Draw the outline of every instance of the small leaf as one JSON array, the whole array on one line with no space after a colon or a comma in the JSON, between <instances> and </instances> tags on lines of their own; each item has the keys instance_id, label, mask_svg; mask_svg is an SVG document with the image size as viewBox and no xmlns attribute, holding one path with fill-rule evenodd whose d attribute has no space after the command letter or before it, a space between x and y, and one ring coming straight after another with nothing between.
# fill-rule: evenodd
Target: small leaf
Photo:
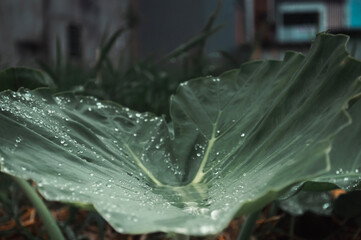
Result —
<instances>
[{"instance_id":1,"label":"small leaf","mask_svg":"<svg viewBox=\"0 0 361 240\"><path fill-rule=\"evenodd\" d=\"M321 215L331 215L333 208L333 200L328 192L309 192L301 191L295 195L290 198L286 200L279 201L280 208L285 211L295 216L301 215L308 211Z\"/></svg>"},{"instance_id":2,"label":"small leaf","mask_svg":"<svg viewBox=\"0 0 361 240\"><path fill-rule=\"evenodd\" d=\"M171 99L170 107L171 123L150 113L139 113L110 102L104 102L92 97L81 97L70 94L52 95L45 88L34 91L22 90L17 92L7 91L0 94L0 160L1 170L12 175L34 180L45 199L90 204L119 232L140 233L159 231L195 235L208 235L220 232L234 216L255 211L276 198L290 186L325 173L330 167L328 154L331 148L332 137L351 122L345 111L347 101L360 91L360 83L355 81L361 74L361 63L350 57L344 49L348 38L343 35L320 34L317 38L307 56L292 52L287 53L283 61L260 61L243 64L240 69L227 72L218 77L204 77L183 83Z\"/></svg>"},{"instance_id":3,"label":"small leaf","mask_svg":"<svg viewBox=\"0 0 361 240\"><path fill-rule=\"evenodd\" d=\"M16 91L21 87L26 87L24 88L32 89L40 87L49 87L53 89L56 87L52 79L46 73L39 70L23 67L14 67L10 68L4 70L0 72L0 91L6 90L8 89Z\"/></svg>"},{"instance_id":4,"label":"small leaf","mask_svg":"<svg viewBox=\"0 0 361 240\"><path fill-rule=\"evenodd\" d=\"M279 201L279 205L281 209L295 216L301 215L308 211L312 212L319 215L331 215L333 208L333 200L331 195L327 192L310 192L300 191L300 192L286 200Z\"/></svg>"}]
</instances>

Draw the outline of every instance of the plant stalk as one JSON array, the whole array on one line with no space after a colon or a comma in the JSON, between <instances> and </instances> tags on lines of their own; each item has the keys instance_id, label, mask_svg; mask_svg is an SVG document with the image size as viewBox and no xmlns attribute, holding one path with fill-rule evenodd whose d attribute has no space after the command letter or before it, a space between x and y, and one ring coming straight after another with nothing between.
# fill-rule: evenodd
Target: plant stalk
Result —
<instances>
[{"instance_id":1,"label":"plant stalk","mask_svg":"<svg viewBox=\"0 0 361 240\"><path fill-rule=\"evenodd\" d=\"M294 234L295 220L295 216L292 215L291 217L290 228L289 232L290 240L293 240L294 238Z\"/></svg>"},{"instance_id":2,"label":"plant stalk","mask_svg":"<svg viewBox=\"0 0 361 240\"><path fill-rule=\"evenodd\" d=\"M41 219L49 235L50 239L55 240L65 240L65 239L60 230L55 220L42 200L36 191L26 180L13 176L11 176L14 181L23 191L35 208Z\"/></svg>"},{"instance_id":3,"label":"plant stalk","mask_svg":"<svg viewBox=\"0 0 361 240\"><path fill-rule=\"evenodd\" d=\"M246 219L238 236L237 240L249 240L252 234L256 221L261 211L262 210L258 210L248 215Z\"/></svg>"}]
</instances>

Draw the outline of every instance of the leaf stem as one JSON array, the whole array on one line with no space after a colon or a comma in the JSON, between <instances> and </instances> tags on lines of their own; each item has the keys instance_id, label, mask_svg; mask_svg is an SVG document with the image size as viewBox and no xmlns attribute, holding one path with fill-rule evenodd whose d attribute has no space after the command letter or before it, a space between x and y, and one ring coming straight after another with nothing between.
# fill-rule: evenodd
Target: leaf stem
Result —
<instances>
[{"instance_id":1,"label":"leaf stem","mask_svg":"<svg viewBox=\"0 0 361 240\"><path fill-rule=\"evenodd\" d=\"M26 180L13 176L11 176L13 180L23 191L27 197L33 205L37 211L50 237L50 239L55 240L65 240L55 220L42 200L35 190Z\"/></svg>"},{"instance_id":2,"label":"leaf stem","mask_svg":"<svg viewBox=\"0 0 361 240\"><path fill-rule=\"evenodd\" d=\"M290 240L293 240L294 238L294 234L295 220L295 216L292 215L291 217L290 226L289 232Z\"/></svg>"},{"instance_id":3,"label":"leaf stem","mask_svg":"<svg viewBox=\"0 0 361 240\"><path fill-rule=\"evenodd\" d=\"M249 240L253 231L256 220L257 220L261 210L258 210L248 215L246 219L238 236L237 240Z\"/></svg>"}]
</instances>

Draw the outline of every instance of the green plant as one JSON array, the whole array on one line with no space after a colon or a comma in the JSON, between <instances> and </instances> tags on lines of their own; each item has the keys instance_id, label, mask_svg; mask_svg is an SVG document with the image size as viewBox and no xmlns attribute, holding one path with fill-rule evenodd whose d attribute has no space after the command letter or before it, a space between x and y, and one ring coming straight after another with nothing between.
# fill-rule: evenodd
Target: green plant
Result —
<instances>
[{"instance_id":1,"label":"green plant","mask_svg":"<svg viewBox=\"0 0 361 240\"><path fill-rule=\"evenodd\" d=\"M335 138L330 155L331 163L331 168L329 172L314 179L310 182L306 183L305 189L310 191L316 189L321 188L325 189L326 183L330 184L329 187L334 189L339 188L349 191L361 188L359 186L361 178L360 170L361 172L361 138L360 140L361 132L361 101L357 101L361 95L358 95L354 100L348 112L352 118L352 122L350 126L342 130Z\"/></svg>"},{"instance_id":2,"label":"green plant","mask_svg":"<svg viewBox=\"0 0 361 240\"><path fill-rule=\"evenodd\" d=\"M114 101L132 109L139 111L149 111L159 115L164 115L169 116L169 97L173 94L180 83L195 77L218 74L230 69L230 65L223 63L211 64L205 52L205 45L208 39L222 28L223 25L213 26L221 7L221 1L218 1L218 6L210 16L202 31L187 42L181 44L169 53L162 56L153 55L145 59L139 60L134 60L135 63L129 64L129 57L126 52L119 52L119 59L118 63L114 62L110 59L109 55L115 42L124 32L129 31L128 27L119 29L108 37L105 32L99 47L99 56L94 61L94 66L86 68L81 63L75 64L65 57L61 55L61 45L58 39L56 43L56 61L52 64L39 60L38 64L53 80L58 86L57 91L71 91L77 94L95 96L101 99ZM235 66L233 62L231 66Z\"/></svg>"},{"instance_id":3,"label":"green plant","mask_svg":"<svg viewBox=\"0 0 361 240\"><path fill-rule=\"evenodd\" d=\"M328 191L335 189L342 189L349 191L359 190L360 188L359 184L361 179L361 174L359 174L361 163L361 138L361 101L354 102L360 97L356 96L348 111L352 119L351 125L341 130L341 132L337 134L333 142L330 154L330 171L309 181L302 183L294 189L296 193L295 195L280 202L283 209L294 215L300 215L307 211L311 211L319 214L328 215L332 213L334 202L334 197L331 196ZM346 204L345 208L350 207L356 211L357 207L355 204L348 206L351 204ZM294 192L292 191L287 194L291 196Z\"/></svg>"},{"instance_id":4,"label":"green plant","mask_svg":"<svg viewBox=\"0 0 361 240\"><path fill-rule=\"evenodd\" d=\"M150 113L139 113L112 102L101 101L96 98L76 96L71 93L52 94L48 89L5 91L0 94L0 143L1 171L20 178L33 180L41 194L48 200L78 203L92 205L118 232L137 233L160 231L192 235L208 235L220 232L233 217L250 213L250 224L254 219L257 211L296 184L314 179L330 170L330 152L333 138L352 121L346 110L360 90L361 63L349 56L345 49L347 38L343 35L319 34L307 57L295 52L288 52L283 61L260 61L243 64L240 69L229 71L217 77L205 77L191 80L180 85L170 102L171 122ZM246 228L245 235L249 234Z\"/></svg>"},{"instance_id":5,"label":"green plant","mask_svg":"<svg viewBox=\"0 0 361 240\"><path fill-rule=\"evenodd\" d=\"M46 73L39 70L23 67L11 67L13 68L8 68L4 70L0 71L0 91L8 90L8 89L16 91L21 87L26 87L24 88L32 89L43 86L44 87L48 87L55 90L56 86L51 77Z\"/></svg>"}]
</instances>

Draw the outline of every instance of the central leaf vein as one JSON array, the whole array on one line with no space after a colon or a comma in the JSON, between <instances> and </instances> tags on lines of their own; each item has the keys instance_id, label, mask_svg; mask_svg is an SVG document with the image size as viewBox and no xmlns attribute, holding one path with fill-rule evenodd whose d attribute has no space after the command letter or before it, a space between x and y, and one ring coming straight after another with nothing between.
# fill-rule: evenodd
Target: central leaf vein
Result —
<instances>
[{"instance_id":1,"label":"central leaf vein","mask_svg":"<svg viewBox=\"0 0 361 240\"><path fill-rule=\"evenodd\" d=\"M128 151L136 162L136 163L150 179L158 186L163 186L163 184L147 169L142 163L138 157L132 150L127 143L125 146Z\"/></svg>"},{"instance_id":2,"label":"central leaf vein","mask_svg":"<svg viewBox=\"0 0 361 240\"><path fill-rule=\"evenodd\" d=\"M201 181L205 174L204 169L207 162L209 158L209 156L214 144L218 138L216 137L216 133L217 127L222 111L219 111L215 123L211 124L213 125L211 138L208 143L205 153L198 170L193 180L192 179L192 183L198 183Z\"/></svg>"}]
</instances>

